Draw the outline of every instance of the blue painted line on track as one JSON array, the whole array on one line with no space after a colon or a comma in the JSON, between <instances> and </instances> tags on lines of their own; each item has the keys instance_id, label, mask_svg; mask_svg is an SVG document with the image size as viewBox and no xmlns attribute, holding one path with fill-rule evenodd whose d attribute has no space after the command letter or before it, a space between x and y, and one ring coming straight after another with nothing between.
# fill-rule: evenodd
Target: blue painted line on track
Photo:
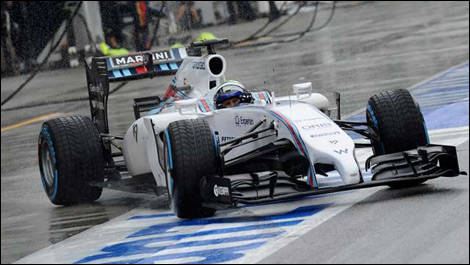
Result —
<instances>
[{"instance_id":1,"label":"blue painted line on track","mask_svg":"<svg viewBox=\"0 0 470 265\"><path fill-rule=\"evenodd\" d=\"M153 256L145 258L129 260L122 261L109 263L110 264L120 264L124 263L129 264L137 263L144 264L151 264L162 261L178 259L187 258L199 258L203 257L205 259L195 262L189 262L185 264L196 264L219 263L226 262L234 260L243 257L244 255L242 251L245 251L253 249L258 248L268 242L266 241L261 241L233 247L210 249L211 250L193 251L184 253L180 253L161 255Z\"/></svg>"},{"instance_id":2,"label":"blue painted line on track","mask_svg":"<svg viewBox=\"0 0 470 265\"><path fill-rule=\"evenodd\" d=\"M320 211L326 207L326 205L315 205L307 207L301 207L294 210L290 212L283 214L274 215L266 216L233 217L227 218L217 218L199 219L179 221L162 224L155 225L141 230L127 237L133 237L146 236L156 234L160 234L165 233L171 229L176 227L191 226L210 225L214 224L235 223L239 224L248 222L273 221L285 219L289 218L293 218L304 217L309 216Z\"/></svg>"},{"instance_id":3,"label":"blue painted line on track","mask_svg":"<svg viewBox=\"0 0 470 265\"><path fill-rule=\"evenodd\" d=\"M428 112L428 111L424 112L426 123L428 130L440 129L445 128L454 128L461 127L469 125L469 102L465 101L448 105L440 108L436 110Z\"/></svg>"},{"instance_id":4,"label":"blue painted line on track","mask_svg":"<svg viewBox=\"0 0 470 265\"><path fill-rule=\"evenodd\" d=\"M98 255L86 258L81 262L88 262L108 258L124 257L133 255L148 254L153 254L170 249L179 249L200 246L216 245L220 244L254 240L274 238L281 234L282 230L277 232L265 233L241 236L235 236L227 238L218 238L206 240L197 240L177 243L164 246L149 247L145 245L159 242L158 238L153 238L141 240L137 244L136 240L130 244L128 243L119 244L104 248L103 251L108 253ZM129 263L125 259L118 263ZM151 258L156 260L155 257Z\"/></svg>"},{"instance_id":5,"label":"blue painted line on track","mask_svg":"<svg viewBox=\"0 0 470 265\"><path fill-rule=\"evenodd\" d=\"M295 226L304 221L304 218L311 216L330 206L330 204L315 205L300 207L286 213L275 214L277 215L232 217L200 219L161 223L144 228L128 236L127 239L134 239L136 240L116 243L102 248L99 254L88 256L77 261L74 263L103 262L107 259L114 258L122 258L115 263L152 263L155 261L162 261L175 259L175 256L159 255L146 257L142 259L132 259L130 256L142 254L157 254L168 249L182 249L197 246L214 246L218 247L222 244L243 242L255 240L259 240L272 239L284 233L283 227ZM190 251L178 254L178 258L184 258L195 257L204 258L201 263L216 263L233 260L244 256L244 252L233 255L232 251L234 247L221 248L198 251L196 257L194 251ZM180 228L187 226L201 227L213 224L235 224L236 226L199 231L191 233L179 233L174 230ZM237 246L234 248L239 251L243 249L247 250L259 247L268 241L263 241L253 245L253 243ZM249 231L258 232L254 234L242 235L239 233ZM197 239L200 237L210 235L215 236L210 239ZM159 244L155 246L151 245L156 243L169 242L165 245ZM226 234L233 235L229 237L219 237ZM194 238L194 241L186 241L190 238ZM182 240L187 239L183 242L172 242ZM244 226L239 224L249 223ZM220 259L221 255L225 258Z\"/></svg>"}]
</instances>

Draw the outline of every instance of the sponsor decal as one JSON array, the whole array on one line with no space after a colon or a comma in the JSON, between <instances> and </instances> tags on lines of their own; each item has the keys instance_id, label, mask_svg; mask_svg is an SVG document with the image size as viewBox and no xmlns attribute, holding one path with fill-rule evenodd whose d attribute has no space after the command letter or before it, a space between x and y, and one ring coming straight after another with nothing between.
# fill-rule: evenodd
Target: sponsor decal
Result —
<instances>
[{"instance_id":1,"label":"sponsor decal","mask_svg":"<svg viewBox=\"0 0 470 265\"><path fill-rule=\"evenodd\" d=\"M214 184L213 192L214 190L214 194L216 197L223 196L229 196L229 191L228 187L222 187L215 185Z\"/></svg>"},{"instance_id":2,"label":"sponsor decal","mask_svg":"<svg viewBox=\"0 0 470 265\"><path fill-rule=\"evenodd\" d=\"M335 150L333 151L339 154L342 155L343 153L346 154L348 153L348 149L347 148L345 149Z\"/></svg>"},{"instance_id":3,"label":"sponsor decal","mask_svg":"<svg viewBox=\"0 0 470 265\"><path fill-rule=\"evenodd\" d=\"M312 118L304 119L294 120L295 123L305 123L307 122L321 119L323 120L326 118L320 117L315 117L317 118Z\"/></svg>"},{"instance_id":4,"label":"sponsor decal","mask_svg":"<svg viewBox=\"0 0 470 265\"><path fill-rule=\"evenodd\" d=\"M236 115L234 119L235 121L235 125L240 127L241 126L254 125L254 120L250 118L246 118L242 116Z\"/></svg>"},{"instance_id":5,"label":"sponsor decal","mask_svg":"<svg viewBox=\"0 0 470 265\"><path fill-rule=\"evenodd\" d=\"M143 54L139 54L137 55L133 55L117 57L112 58L112 62L114 66L128 65L144 63L144 56ZM172 58L170 52L168 51L159 51L161 52L156 52L152 53L152 58L154 61L163 60L167 60Z\"/></svg>"},{"instance_id":6,"label":"sponsor decal","mask_svg":"<svg viewBox=\"0 0 470 265\"><path fill-rule=\"evenodd\" d=\"M225 142L230 140L235 139L235 137L227 136L222 136L221 138L221 142Z\"/></svg>"},{"instance_id":7,"label":"sponsor decal","mask_svg":"<svg viewBox=\"0 0 470 265\"><path fill-rule=\"evenodd\" d=\"M332 123L326 122L322 122L324 123L318 123L316 124L304 125L300 127L304 130L318 129L323 128L328 128L332 126Z\"/></svg>"},{"instance_id":8,"label":"sponsor decal","mask_svg":"<svg viewBox=\"0 0 470 265\"><path fill-rule=\"evenodd\" d=\"M193 62L192 67L192 69L205 70L205 62L201 61L199 62Z\"/></svg>"},{"instance_id":9,"label":"sponsor decal","mask_svg":"<svg viewBox=\"0 0 470 265\"><path fill-rule=\"evenodd\" d=\"M101 83L97 83L96 85L93 83L89 83L89 88L90 92L97 92L102 93L99 95L103 95L104 93L104 89L102 87Z\"/></svg>"},{"instance_id":10,"label":"sponsor decal","mask_svg":"<svg viewBox=\"0 0 470 265\"><path fill-rule=\"evenodd\" d=\"M338 140L331 140L329 141L331 144L335 144L334 145L338 143Z\"/></svg>"},{"instance_id":11,"label":"sponsor decal","mask_svg":"<svg viewBox=\"0 0 470 265\"><path fill-rule=\"evenodd\" d=\"M339 131L335 131L333 132L322 133L316 134L311 134L310 136L311 138L322 137L335 135L339 135L340 133Z\"/></svg>"},{"instance_id":12,"label":"sponsor decal","mask_svg":"<svg viewBox=\"0 0 470 265\"><path fill-rule=\"evenodd\" d=\"M104 110L104 103L99 101L92 100L91 102L92 106L93 109L97 109Z\"/></svg>"}]
</instances>

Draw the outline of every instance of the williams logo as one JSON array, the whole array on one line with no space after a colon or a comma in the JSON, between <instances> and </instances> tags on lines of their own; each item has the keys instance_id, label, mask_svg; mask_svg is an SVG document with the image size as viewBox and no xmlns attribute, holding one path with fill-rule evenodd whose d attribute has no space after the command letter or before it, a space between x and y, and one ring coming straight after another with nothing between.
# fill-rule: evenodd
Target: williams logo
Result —
<instances>
[{"instance_id":1,"label":"williams logo","mask_svg":"<svg viewBox=\"0 0 470 265\"><path fill-rule=\"evenodd\" d=\"M244 116L240 116L236 115L234 119L235 121L235 125L238 126L243 126L254 125L254 123L253 119L242 117Z\"/></svg>"},{"instance_id":2,"label":"williams logo","mask_svg":"<svg viewBox=\"0 0 470 265\"><path fill-rule=\"evenodd\" d=\"M348 153L348 149L347 148L345 149L335 150L333 151L339 154L342 155L343 153L346 154Z\"/></svg>"}]
</instances>

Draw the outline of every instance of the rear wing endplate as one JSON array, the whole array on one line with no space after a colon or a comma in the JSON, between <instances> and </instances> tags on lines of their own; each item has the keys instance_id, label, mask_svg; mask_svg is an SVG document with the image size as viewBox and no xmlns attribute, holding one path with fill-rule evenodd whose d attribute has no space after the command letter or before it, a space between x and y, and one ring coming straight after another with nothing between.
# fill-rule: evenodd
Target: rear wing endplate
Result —
<instances>
[{"instance_id":1,"label":"rear wing endplate","mask_svg":"<svg viewBox=\"0 0 470 265\"><path fill-rule=\"evenodd\" d=\"M176 73L184 59L188 56L185 48L172 48L172 49L157 51L148 51L119 56L99 57L93 57L90 66L86 64L86 75L89 98L91 116L100 133L108 134L109 130L107 114L107 103L109 92L109 83L112 82L135 80L145 78L152 78L156 76L172 75Z\"/></svg>"}]
</instances>

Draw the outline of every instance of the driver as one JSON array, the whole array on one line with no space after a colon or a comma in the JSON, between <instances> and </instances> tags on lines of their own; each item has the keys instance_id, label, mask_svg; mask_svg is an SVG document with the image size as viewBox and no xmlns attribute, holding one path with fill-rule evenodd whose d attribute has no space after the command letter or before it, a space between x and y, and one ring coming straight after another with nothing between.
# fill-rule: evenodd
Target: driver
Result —
<instances>
[{"instance_id":1,"label":"driver","mask_svg":"<svg viewBox=\"0 0 470 265\"><path fill-rule=\"evenodd\" d=\"M228 108L234 107L239 105L242 103L253 103L253 99L251 93L246 92L245 88L240 82L231 80L223 83L217 88L217 91L214 97L214 104L217 109Z\"/></svg>"}]
</instances>

